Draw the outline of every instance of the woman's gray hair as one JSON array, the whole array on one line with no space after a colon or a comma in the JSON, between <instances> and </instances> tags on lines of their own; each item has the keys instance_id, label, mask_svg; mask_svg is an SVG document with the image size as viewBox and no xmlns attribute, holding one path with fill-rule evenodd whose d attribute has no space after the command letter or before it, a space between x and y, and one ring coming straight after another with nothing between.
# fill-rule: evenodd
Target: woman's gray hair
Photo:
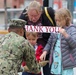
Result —
<instances>
[{"instance_id":1,"label":"woman's gray hair","mask_svg":"<svg viewBox=\"0 0 76 75\"><path fill-rule=\"evenodd\" d=\"M27 11L28 13L30 9L34 9L38 12L42 11L42 7L40 3L37 1L34 1L30 2L30 3L27 9Z\"/></svg>"}]
</instances>

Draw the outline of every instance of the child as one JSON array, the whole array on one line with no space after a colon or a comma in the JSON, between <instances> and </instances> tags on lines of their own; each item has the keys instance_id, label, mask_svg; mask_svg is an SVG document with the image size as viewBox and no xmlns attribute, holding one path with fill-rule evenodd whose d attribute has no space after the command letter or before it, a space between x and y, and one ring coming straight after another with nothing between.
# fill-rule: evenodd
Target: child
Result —
<instances>
[{"instance_id":1,"label":"child","mask_svg":"<svg viewBox=\"0 0 76 75\"><path fill-rule=\"evenodd\" d=\"M55 13L55 19L58 26L60 27L59 32L58 34L54 33L51 33L51 35L44 49L43 53L40 58L41 60L45 60L46 55L49 51L50 49L50 55L51 57L49 59L52 57L53 60L52 63L48 62L53 65L52 66L50 72L55 75L74 75L73 72L73 67L76 67L76 26L71 24L71 18L72 20L71 14L69 10L65 8L62 8L58 9Z\"/></svg>"},{"instance_id":2,"label":"child","mask_svg":"<svg viewBox=\"0 0 76 75\"><path fill-rule=\"evenodd\" d=\"M26 38L32 45L35 49L36 59L39 63L40 59L41 58L39 58L42 53L43 46L41 45L37 45L38 34L35 32L26 32ZM40 74L35 74L27 72L23 72L23 74L21 75L42 75ZM26 65L24 61L22 64L22 66L25 66ZM37 53L36 51L37 49ZM27 70L28 72L28 69Z\"/></svg>"}]
</instances>

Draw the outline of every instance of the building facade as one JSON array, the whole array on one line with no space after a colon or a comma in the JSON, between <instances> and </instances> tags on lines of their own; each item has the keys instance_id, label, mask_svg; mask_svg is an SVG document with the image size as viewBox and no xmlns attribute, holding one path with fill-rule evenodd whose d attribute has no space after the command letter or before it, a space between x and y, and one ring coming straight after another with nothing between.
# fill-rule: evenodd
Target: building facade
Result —
<instances>
[{"instance_id":1,"label":"building facade","mask_svg":"<svg viewBox=\"0 0 76 75\"><path fill-rule=\"evenodd\" d=\"M34 0L6 0L6 7L4 6L4 2L5 0L0 0L0 29L4 29L6 22L8 23L9 20L13 18L18 18L24 8L29 5L30 2ZM36 0L39 2L43 5L43 0ZM4 8L6 8L7 10L5 11L5 9ZM10 9L8 10L8 9Z\"/></svg>"}]
</instances>

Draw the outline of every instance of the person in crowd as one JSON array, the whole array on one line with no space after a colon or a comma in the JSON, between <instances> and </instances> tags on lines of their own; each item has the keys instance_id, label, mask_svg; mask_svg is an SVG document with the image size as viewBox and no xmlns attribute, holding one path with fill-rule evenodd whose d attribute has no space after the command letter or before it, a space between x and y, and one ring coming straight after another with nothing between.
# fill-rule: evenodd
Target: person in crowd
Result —
<instances>
[{"instance_id":1,"label":"person in crowd","mask_svg":"<svg viewBox=\"0 0 76 75\"><path fill-rule=\"evenodd\" d=\"M53 64L52 65L50 72L54 74L55 75L74 75L73 72L73 67L76 67L76 26L72 24L71 25L72 18L71 14L69 10L65 8L61 8L57 10L56 10L55 14L55 18L57 25L57 26L61 27L59 29L59 33L55 34L57 33L51 33L51 35L44 49L42 50L44 50L43 53L40 58L41 60L45 60L46 55L50 50L50 56L49 60L50 60L49 64Z\"/></svg>"},{"instance_id":2,"label":"person in crowd","mask_svg":"<svg viewBox=\"0 0 76 75\"><path fill-rule=\"evenodd\" d=\"M10 21L9 24L9 28L8 29L9 33L3 36L0 40L0 75L19 75L16 73L20 72L21 62L22 64L23 58L26 62L27 67L28 66L30 72L35 73L39 73L40 71L40 65L36 62L34 50L33 46L23 37L24 32L24 28L23 30L25 24L27 23L23 20L19 19L14 19Z\"/></svg>"},{"instance_id":3,"label":"person in crowd","mask_svg":"<svg viewBox=\"0 0 76 75\"><path fill-rule=\"evenodd\" d=\"M42 53L43 47L42 45L38 45L37 42L38 37L38 33L34 32L26 32L26 38L34 48L35 50L36 59L39 64L40 59L41 58L39 58ZM22 63L22 67L24 67L24 73L23 71L22 75L41 75L41 73L38 74L30 73L29 70L26 69L27 65L26 66L26 61L23 61ZM44 65L48 62L42 62L43 66Z\"/></svg>"},{"instance_id":4,"label":"person in crowd","mask_svg":"<svg viewBox=\"0 0 76 75\"><path fill-rule=\"evenodd\" d=\"M41 50L41 54L42 52L41 48L42 49L43 49L42 45L40 46L37 45L38 34L35 32L26 32L26 38L34 48L36 52L36 49L40 49ZM38 74L30 73L29 70L26 69L27 65L26 66L26 61L24 61L23 60L22 65L24 68L24 73L23 71L22 75L42 75L40 73Z\"/></svg>"},{"instance_id":5,"label":"person in crowd","mask_svg":"<svg viewBox=\"0 0 76 75\"><path fill-rule=\"evenodd\" d=\"M54 18L54 10L51 7L47 7L47 12L48 12L49 16L51 18L52 22L49 19L47 16L45 11L45 7L41 6L40 3L36 1L33 1L29 4L28 8L25 8L19 17L19 18L27 21L27 25L33 25L36 26L37 24L38 26L56 26L56 23L55 23L55 18ZM42 36L40 36L40 38L38 38L37 42L38 44L42 44L43 45L43 48L45 46L50 35L49 33L42 33ZM46 65L46 66L43 67L44 75L52 75L50 74L50 70L49 70L49 64ZM49 54L47 55L46 60L48 60ZM52 23L52 22L54 22Z\"/></svg>"}]
</instances>

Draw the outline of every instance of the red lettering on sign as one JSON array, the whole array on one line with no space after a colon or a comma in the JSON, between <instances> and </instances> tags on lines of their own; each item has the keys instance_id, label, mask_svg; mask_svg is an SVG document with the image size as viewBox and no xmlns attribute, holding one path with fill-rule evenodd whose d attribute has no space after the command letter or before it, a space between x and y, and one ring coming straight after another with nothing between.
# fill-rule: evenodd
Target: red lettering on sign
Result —
<instances>
[{"instance_id":1,"label":"red lettering on sign","mask_svg":"<svg viewBox=\"0 0 76 75\"><path fill-rule=\"evenodd\" d=\"M42 31L43 27L41 25L39 28L39 32L43 32L43 29Z\"/></svg>"},{"instance_id":2,"label":"red lettering on sign","mask_svg":"<svg viewBox=\"0 0 76 75\"><path fill-rule=\"evenodd\" d=\"M46 27L46 32L48 32L49 27Z\"/></svg>"},{"instance_id":3,"label":"red lettering on sign","mask_svg":"<svg viewBox=\"0 0 76 75\"><path fill-rule=\"evenodd\" d=\"M37 31L38 33L38 27L36 26L34 26L34 31Z\"/></svg>"},{"instance_id":4,"label":"red lettering on sign","mask_svg":"<svg viewBox=\"0 0 76 75\"><path fill-rule=\"evenodd\" d=\"M30 26L28 31L31 31L29 30L33 31L32 25Z\"/></svg>"}]
</instances>

